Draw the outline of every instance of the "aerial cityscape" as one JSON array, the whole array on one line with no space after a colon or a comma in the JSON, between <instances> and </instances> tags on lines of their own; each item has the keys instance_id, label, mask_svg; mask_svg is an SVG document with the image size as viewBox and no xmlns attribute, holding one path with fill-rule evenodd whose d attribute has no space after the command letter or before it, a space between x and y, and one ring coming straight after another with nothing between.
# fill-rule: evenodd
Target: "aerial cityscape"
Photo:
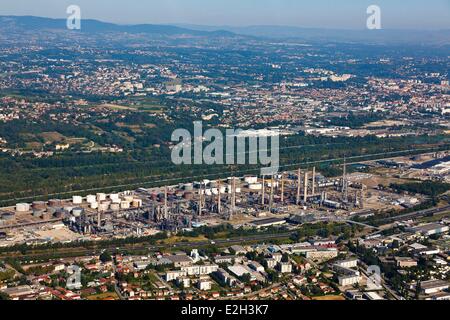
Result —
<instances>
[{"instance_id":1,"label":"aerial cityscape","mask_svg":"<svg viewBox=\"0 0 450 320\"><path fill-rule=\"evenodd\" d=\"M361 6L361 28L345 25L320 27L282 26L282 22L268 20L273 26L258 21L259 9L253 13L252 23L216 20L217 28L199 16L168 16L179 21L164 24L155 17L143 24L140 15L121 20L95 15L95 8L80 0L80 5L64 3L47 11L17 11L14 5L0 5L0 300L266 300L450 300L450 22L436 15L435 24L401 29L400 20L386 18L393 28L384 30L382 1ZM450 16L450 6L439 8L445 1L434 0L444 18Z\"/></svg>"}]
</instances>

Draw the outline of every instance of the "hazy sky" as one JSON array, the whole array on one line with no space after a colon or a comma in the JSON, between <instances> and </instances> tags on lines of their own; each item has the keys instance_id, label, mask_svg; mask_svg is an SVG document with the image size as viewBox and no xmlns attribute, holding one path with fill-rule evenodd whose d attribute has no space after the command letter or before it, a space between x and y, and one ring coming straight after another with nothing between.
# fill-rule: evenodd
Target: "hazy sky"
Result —
<instances>
[{"instance_id":1,"label":"hazy sky","mask_svg":"<svg viewBox=\"0 0 450 320\"><path fill-rule=\"evenodd\" d=\"M365 29L367 16L366 9L371 4L380 5L382 12L382 28L433 29L450 28L450 0L0 0L0 15L31 15L62 18L66 16L66 9L68 5L75 4L81 6L83 18L91 18L105 21L128 24L135 23L180 23L210 25L231 25L235 26L256 25L285 25L309 27Z\"/></svg>"}]
</instances>

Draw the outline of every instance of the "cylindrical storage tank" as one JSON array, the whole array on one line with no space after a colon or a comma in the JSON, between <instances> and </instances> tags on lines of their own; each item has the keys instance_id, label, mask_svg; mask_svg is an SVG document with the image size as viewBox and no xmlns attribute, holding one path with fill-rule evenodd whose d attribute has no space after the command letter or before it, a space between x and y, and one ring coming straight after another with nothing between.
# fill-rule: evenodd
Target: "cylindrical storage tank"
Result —
<instances>
[{"instance_id":1,"label":"cylindrical storage tank","mask_svg":"<svg viewBox=\"0 0 450 320\"><path fill-rule=\"evenodd\" d=\"M48 206L54 207L58 207L62 205L62 201L58 199L52 199L50 200L49 200L48 204L50 205Z\"/></svg>"},{"instance_id":2,"label":"cylindrical storage tank","mask_svg":"<svg viewBox=\"0 0 450 320\"><path fill-rule=\"evenodd\" d=\"M97 196L95 195L88 195L86 198L87 203L91 204L95 202L97 202Z\"/></svg>"},{"instance_id":3,"label":"cylindrical storage tank","mask_svg":"<svg viewBox=\"0 0 450 320\"><path fill-rule=\"evenodd\" d=\"M119 211L120 209L120 204L118 203L113 203L110 205L110 209L113 211Z\"/></svg>"},{"instance_id":4,"label":"cylindrical storage tank","mask_svg":"<svg viewBox=\"0 0 450 320\"><path fill-rule=\"evenodd\" d=\"M33 216L37 218L38 218L42 217L45 211L43 210L33 210Z\"/></svg>"},{"instance_id":5,"label":"cylindrical storage tank","mask_svg":"<svg viewBox=\"0 0 450 320\"><path fill-rule=\"evenodd\" d=\"M15 219L15 215L12 213L6 213L1 216L2 220L6 221L10 221Z\"/></svg>"},{"instance_id":6,"label":"cylindrical storage tank","mask_svg":"<svg viewBox=\"0 0 450 320\"><path fill-rule=\"evenodd\" d=\"M83 200L81 196L73 196L72 199L72 203L75 204L82 204Z\"/></svg>"},{"instance_id":7,"label":"cylindrical storage tank","mask_svg":"<svg viewBox=\"0 0 450 320\"><path fill-rule=\"evenodd\" d=\"M32 204L32 208L37 210L41 210L46 209L46 204L47 206L46 202L42 201L34 201Z\"/></svg>"},{"instance_id":8,"label":"cylindrical storage tank","mask_svg":"<svg viewBox=\"0 0 450 320\"><path fill-rule=\"evenodd\" d=\"M50 220L52 216L52 213L48 212L44 212L41 218L44 220Z\"/></svg>"},{"instance_id":9,"label":"cylindrical storage tank","mask_svg":"<svg viewBox=\"0 0 450 320\"><path fill-rule=\"evenodd\" d=\"M109 210L110 202L109 202L103 201L105 202L100 203L98 209L100 211L107 211Z\"/></svg>"},{"instance_id":10,"label":"cylindrical storage tank","mask_svg":"<svg viewBox=\"0 0 450 320\"><path fill-rule=\"evenodd\" d=\"M258 180L259 179L255 176L246 176L244 179L245 182L249 184L256 184Z\"/></svg>"},{"instance_id":11,"label":"cylindrical storage tank","mask_svg":"<svg viewBox=\"0 0 450 320\"><path fill-rule=\"evenodd\" d=\"M50 215L53 215L57 210L57 209L53 207L49 207L48 206L47 211Z\"/></svg>"},{"instance_id":12,"label":"cylindrical storage tank","mask_svg":"<svg viewBox=\"0 0 450 320\"><path fill-rule=\"evenodd\" d=\"M90 208L93 209L97 209L99 206L98 202L93 202L91 203L90 204Z\"/></svg>"},{"instance_id":13,"label":"cylindrical storage tank","mask_svg":"<svg viewBox=\"0 0 450 320\"><path fill-rule=\"evenodd\" d=\"M65 212L62 210L58 210L54 213L54 217L58 219L60 219L64 217L65 216Z\"/></svg>"},{"instance_id":14,"label":"cylindrical storage tank","mask_svg":"<svg viewBox=\"0 0 450 320\"><path fill-rule=\"evenodd\" d=\"M100 202L106 200L106 194L104 193L97 193L96 198L97 196L97 201Z\"/></svg>"},{"instance_id":15,"label":"cylindrical storage tank","mask_svg":"<svg viewBox=\"0 0 450 320\"><path fill-rule=\"evenodd\" d=\"M120 206L120 208L125 210L130 208L130 202L126 201L121 201Z\"/></svg>"},{"instance_id":16,"label":"cylindrical storage tank","mask_svg":"<svg viewBox=\"0 0 450 320\"><path fill-rule=\"evenodd\" d=\"M124 199L124 201L130 202L131 203L133 201L134 197L132 196L125 196Z\"/></svg>"},{"instance_id":17,"label":"cylindrical storage tank","mask_svg":"<svg viewBox=\"0 0 450 320\"><path fill-rule=\"evenodd\" d=\"M117 200L119 199L119 195L117 194L110 194L109 197L112 201Z\"/></svg>"},{"instance_id":18,"label":"cylindrical storage tank","mask_svg":"<svg viewBox=\"0 0 450 320\"><path fill-rule=\"evenodd\" d=\"M75 217L79 217L83 214L84 210L85 209L79 208L74 208L72 211L72 215Z\"/></svg>"},{"instance_id":19,"label":"cylindrical storage tank","mask_svg":"<svg viewBox=\"0 0 450 320\"><path fill-rule=\"evenodd\" d=\"M262 184L250 184L249 187L250 190L261 190L262 188Z\"/></svg>"},{"instance_id":20,"label":"cylindrical storage tank","mask_svg":"<svg viewBox=\"0 0 450 320\"><path fill-rule=\"evenodd\" d=\"M16 204L16 211L19 212L26 212L30 211L30 205L27 203L20 203Z\"/></svg>"},{"instance_id":21,"label":"cylindrical storage tank","mask_svg":"<svg viewBox=\"0 0 450 320\"><path fill-rule=\"evenodd\" d=\"M134 208L138 208L142 207L142 200L140 199L133 199L132 204L132 205Z\"/></svg>"}]
</instances>

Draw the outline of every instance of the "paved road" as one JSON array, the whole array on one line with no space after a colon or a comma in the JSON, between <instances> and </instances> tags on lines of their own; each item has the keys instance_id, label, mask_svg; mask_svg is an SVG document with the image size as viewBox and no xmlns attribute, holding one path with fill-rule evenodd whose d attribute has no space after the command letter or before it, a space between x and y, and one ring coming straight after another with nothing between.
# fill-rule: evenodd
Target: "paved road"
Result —
<instances>
[{"instance_id":1,"label":"paved road","mask_svg":"<svg viewBox=\"0 0 450 320\"><path fill-rule=\"evenodd\" d=\"M114 290L119 298L121 300L125 300L125 298L122 294L118 286L118 282L116 278L116 273L117 271L115 262L113 259L113 263L114 281Z\"/></svg>"},{"instance_id":2,"label":"paved road","mask_svg":"<svg viewBox=\"0 0 450 320\"><path fill-rule=\"evenodd\" d=\"M436 208L428 209L420 211L410 213L392 217L380 220L378 221L398 221L407 219L411 218L415 218L428 215L434 215L448 211L450 211L450 205L447 206L439 208Z\"/></svg>"}]
</instances>

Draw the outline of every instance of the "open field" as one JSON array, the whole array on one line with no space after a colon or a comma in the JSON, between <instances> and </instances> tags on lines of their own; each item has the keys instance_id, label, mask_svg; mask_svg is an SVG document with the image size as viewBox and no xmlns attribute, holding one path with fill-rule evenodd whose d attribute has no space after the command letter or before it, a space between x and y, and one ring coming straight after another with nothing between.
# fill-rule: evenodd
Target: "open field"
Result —
<instances>
[{"instance_id":1,"label":"open field","mask_svg":"<svg viewBox=\"0 0 450 320\"><path fill-rule=\"evenodd\" d=\"M87 299L92 301L105 300L118 300L119 298L116 293L108 292L104 293L90 296L87 297Z\"/></svg>"},{"instance_id":2,"label":"open field","mask_svg":"<svg viewBox=\"0 0 450 320\"><path fill-rule=\"evenodd\" d=\"M327 296L313 297L312 300L323 301L343 301L346 299L342 296L338 295L331 295Z\"/></svg>"}]
</instances>

